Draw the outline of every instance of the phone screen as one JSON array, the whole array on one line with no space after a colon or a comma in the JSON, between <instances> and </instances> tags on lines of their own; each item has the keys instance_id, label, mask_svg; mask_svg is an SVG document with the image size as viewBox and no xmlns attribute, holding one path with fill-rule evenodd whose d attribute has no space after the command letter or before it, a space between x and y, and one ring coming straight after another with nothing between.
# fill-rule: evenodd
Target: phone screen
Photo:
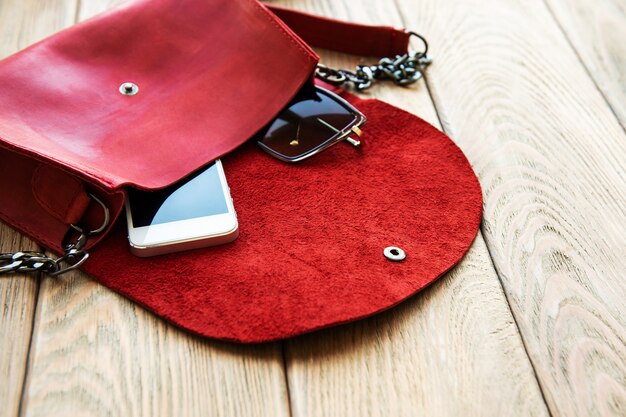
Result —
<instances>
[{"instance_id":1,"label":"phone screen","mask_svg":"<svg viewBox=\"0 0 626 417\"><path fill-rule=\"evenodd\" d=\"M184 220L220 214L228 213L228 208L216 164L214 162L206 169L185 180L158 191L145 192L132 189L128 190L132 220L134 227L141 227Z\"/></svg>"}]
</instances>

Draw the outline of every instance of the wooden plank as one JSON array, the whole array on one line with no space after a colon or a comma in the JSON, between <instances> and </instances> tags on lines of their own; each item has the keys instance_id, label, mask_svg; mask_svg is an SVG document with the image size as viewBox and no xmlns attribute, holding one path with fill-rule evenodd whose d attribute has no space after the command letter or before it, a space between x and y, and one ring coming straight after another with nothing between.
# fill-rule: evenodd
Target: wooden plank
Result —
<instances>
[{"instance_id":1,"label":"wooden plank","mask_svg":"<svg viewBox=\"0 0 626 417\"><path fill-rule=\"evenodd\" d=\"M427 34L436 60L429 72L429 84L445 128L466 151L482 182L485 199L483 233L553 416L624 415L626 408L626 277L626 135L571 48L542 1L490 0L459 2L451 0L397 0L406 25Z\"/></svg>"},{"instance_id":2,"label":"wooden plank","mask_svg":"<svg viewBox=\"0 0 626 417\"><path fill-rule=\"evenodd\" d=\"M624 128L626 127L626 2L619 0L545 0L581 60L609 103Z\"/></svg>"},{"instance_id":3,"label":"wooden plank","mask_svg":"<svg viewBox=\"0 0 626 417\"><path fill-rule=\"evenodd\" d=\"M76 8L76 0L1 0L0 5L0 58L3 58L40 40L74 23Z\"/></svg>"},{"instance_id":4,"label":"wooden plank","mask_svg":"<svg viewBox=\"0 0 626 417\"><path fill-rule=\"evenodd\" d=\"M0 416L15 416L18 412L25 374L34 313L36 306L38 283L36 275L19 274L0 277L0 373L4 382L0 384ZM73 23L74 1L58 0L1 0L0 5L0 59L5 57L68 25ZM0 252L14 252L18 250L38 250L36 245L5 225L0 223Z\"/></svg>"},{"instance_id":5,"label":"wooden plank","mask_svg":"<svg viewBox=\"0 0 626 417\"><path fill-rule=\"evenodd\" d=\"M60 282L47 278L42 283L30 358L29 373L22 407L25 415L32 416L193 416L205 415L216 416L288 416L289 412L281 348L278 343L255 346L221 343L193 336L166 323L161 319L91 280L83 273L77 272L65 276Z\"/></svg>"},{"instance_id":6,"label":"wooden plank","mask_svg":"<svg viewBox=\"0 0 626 417\"><path fill-rule=\"evenodd\" d=\"M0 385L0 416L16 416L18 412L20 399L23 387L34 312L36 307L38 284L36 275L17 274L10 276L0 275L0 374L5 382ZM8 227L0 223L0 253L13 252L20 250L36 250L36 245Z\"/></svg>"},{"instance_id":7,"label":"wooden plank","mask_svg":"<svg viewBox=\"0 0 626 417\"><path fill-rule=\"evenodd\" d=\"M96 15L107 10L124 3L130 0L99 0L95 1L89 0L80 0L79 19L82 20Z\"/></svg>"},{"instance_id":8,"label":"wooden plank","mask_svg":"<svg viewBox=\"0 0 626 417\"><path fill-rule=\"evenodd\" d=\"M163 416L256 416L260 415L287 416L289 412L282 354L279 343L256 346L240 346L197 338L171 326L134 304L92 281L84 273L76 272L65 276L59 281L47 278L42 281L29 365L29 373L22 406L23 414L31 416L70 415L108 416L112 415ZM116 4L110 1L91 1L81 4L80 17L85 18Z\"/></svg>"},{"instance_id":9,"label":"wooden plank","mask_svg":"<svg viewBox=\"0 0 626 417\"><path fill-rule=\"evenodd\" d=\"M549 416L501 287L489 258L483 239L480 234L471 250L460 265L422 294L389 311L358 323L294 339L287 346L287 370L294 416L521 416Z\"/></svg>"},{"instance_id":10,"label":"wooden plank","mask_svg":"<svg viewBox=\"0 0 626 417\"><path fill-rule=\"evenodd\" d=\"M389 415L486 416L548 415L540 390L483 240L479 235L471 251L457 268L423 294L382 315L354 324L295 339L286 345L287 367L293 416L385 416ZM320 14L355 21L401 26L400 17L387 2L344 2L311 0L272 2ZM438 126L438 119L424 82L406 88L379 84L367 93L410 111ZM351 57L322 50L322 62L330 65L350 68L359 63L369 63L373 58Z\"/></svg>"}]
</instances>

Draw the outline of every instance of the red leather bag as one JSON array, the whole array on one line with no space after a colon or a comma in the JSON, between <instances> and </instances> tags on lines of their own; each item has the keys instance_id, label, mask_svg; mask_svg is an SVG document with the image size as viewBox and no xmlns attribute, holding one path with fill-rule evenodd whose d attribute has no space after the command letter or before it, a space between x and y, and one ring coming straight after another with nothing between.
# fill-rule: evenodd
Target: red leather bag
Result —
<instances>
[{"instance_id":1,"label":"red leather bag","mask_svg":"<svg viewBox=\"0 0 626 417\"><path fill-rule=\"evenodd\" d=\"M391 28L356 25L276 8L272 12L255 0L145 0L134 2L61 32L0 62L0 219L55 252L62 253L62 244L73 223L96 229L102 222L102 208L89 195L95 195L111 210L112 221L120 217L127 187L158 189L175 182L222 156L238 214L241 234L233 244L148 259L135 258L129 253L122 218L86 242L92 256L82 267L96 279L185 329L210 337L245 342L273 340L360 318L390 307L428 285L455 264L467 250L478 229L482 204L480 187L465 157L449 138L419 118L376 100L363 100L338 90L368 117L362 151L339 146L297 165L284 165L246 141L275 116L306 82L311 82L318 57L307 44L365 55L381 56L407 52L409 33ZM409 254L403 263L391 263L382 256L384 246L402 246ZM136 83L140 93L129 97L119 93L123 82Z\"/></svg>"}]
</instances>

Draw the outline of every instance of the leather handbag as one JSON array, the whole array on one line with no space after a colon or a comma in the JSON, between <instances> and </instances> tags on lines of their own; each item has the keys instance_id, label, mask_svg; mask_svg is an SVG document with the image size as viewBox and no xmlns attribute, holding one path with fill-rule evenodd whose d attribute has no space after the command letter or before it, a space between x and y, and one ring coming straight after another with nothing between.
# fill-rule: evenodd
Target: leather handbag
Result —
<instances>
[{"instance_id":1,"label":"leather handbag","mask_svg":"<svg viewBox=\"0 0 626 417\"><path fill-rule=\"evenodd\" d=\"M305 83L312 83L319 59L309 45L369 56L407 54L410 32L386 27L357 25L264 5L255 0L140 0L123 6L54 35L0 62L0 219L64 258L68 265L52 261L49 272L80 266L99 281L183 328L205 336L242 342L258 342L278 339L361 318L389 308L427 286L458 262L473 240L481 218L481 189L467 160L450 139L421 119L376 100L363 100L328 84L368 116L364 148L358 152L339 146L297 166L282 163L261 152L248 140L276 116ZM127 187L154 191L184 178L217 158L222 158L239 216L241 235L233 244L146 259L130 255L122 213ZM6 270L42 269L43 256L21 265L26 257L13 255L0 267ZM388 245L405 248L408 257L401 263L390 262L381 254Z\"/></svg>"}]
</instances>

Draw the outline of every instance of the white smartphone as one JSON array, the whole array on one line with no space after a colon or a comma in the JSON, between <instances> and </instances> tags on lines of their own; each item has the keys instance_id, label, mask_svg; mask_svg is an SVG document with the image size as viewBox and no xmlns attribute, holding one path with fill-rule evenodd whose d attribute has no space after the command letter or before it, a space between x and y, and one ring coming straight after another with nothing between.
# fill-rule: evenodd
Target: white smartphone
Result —
<instances>
[{"instance_id":1,"label":"white smartphone","mask_svg":"<svg viewBox=\"0 0 626 417\"><path fill-rule=\"evenodd\" d=\"M180 182L161 190L146 192L133 189L129 189L126 201L126 211L129 243L133 254L144 257L228 243L236 239L239 234L237 218L221 161L217 160L200 172Z\"/></svg>"}]
</instances>

